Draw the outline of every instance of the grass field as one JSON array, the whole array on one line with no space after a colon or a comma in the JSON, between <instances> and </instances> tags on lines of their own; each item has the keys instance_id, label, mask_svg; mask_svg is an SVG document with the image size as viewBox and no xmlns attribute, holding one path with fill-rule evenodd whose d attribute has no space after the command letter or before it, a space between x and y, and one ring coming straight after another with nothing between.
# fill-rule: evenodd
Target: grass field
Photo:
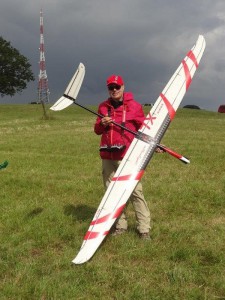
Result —
<instances>
[{"instance_id":1,"label":"grass field","mask_svg":"<svg viewBox=\"0 0 225 300\"><path fill-rule=\"evenodd\" d=\"M50 120L42 120L42 108L38 105L0 105L0 163L7 159L9 163L8 168L0 170L1 236L1 260L0 264L1 280L1 288L0 299L39 299L43 300L82 299L92 300L99 299L148 299L152 300L199 299L209 300L225 299L225 137L225 115L201 110L180 109L162 141L165 145L190 158L191 164L185 165L167 154L155 154L149 165L143 178L144 193L150 207L152 218L152 241L141 241L135 231L135 220L132 207L128 206L129 230L127 234L116 237L108 236L89 263L77 266L70 263L78 252L89 224L104 193L101 175L101 163L98 152L99 138L93 132L94 116L74 106L60 112L50 112Z\"/></svg>"}]
</instances>

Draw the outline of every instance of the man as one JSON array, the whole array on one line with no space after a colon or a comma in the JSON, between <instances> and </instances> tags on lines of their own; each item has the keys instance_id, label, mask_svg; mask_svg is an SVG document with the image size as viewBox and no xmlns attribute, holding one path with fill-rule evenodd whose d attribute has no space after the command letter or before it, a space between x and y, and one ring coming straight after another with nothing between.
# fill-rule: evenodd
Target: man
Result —
<instances>
[{"instance_id":1,"label":"man","mask_svg":"<svg viewBox=\"0 0 225 300\"><path fill-rule=\"evenodd\" d=\"M112 120L128 128L133 131L137 132L145 118L143 110L141 105L133 99L132 93L128 92L124 92L124 82L121 76L113 75L107 79L107 85L109 96L109 98L100 104L98 109L98 113L105 116L102 118L98 117L94 126L94 130L97 135L101 135L100 150L100 154L102 161L102 170L104 186L107 188L120 163L129 147L134 137L132 133L128 132L113 124L112 125ZM150 236L149 232L150 228L150 212L144 197L142 190L142 184L139 182L132 194L130 200L134 207L137 225L137 230L141 239L145 239L149 240ZM116 222L113 235L118 235L126 232L128 226L125 212L123 212Z\"/></svg>"}]
</instances>

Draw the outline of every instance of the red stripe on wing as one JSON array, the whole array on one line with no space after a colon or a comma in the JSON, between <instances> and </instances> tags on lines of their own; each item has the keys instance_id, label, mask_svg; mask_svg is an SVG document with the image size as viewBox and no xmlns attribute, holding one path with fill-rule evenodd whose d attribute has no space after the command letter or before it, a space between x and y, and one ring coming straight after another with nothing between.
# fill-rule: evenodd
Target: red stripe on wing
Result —
<instances>
[{"instance_id":1,"label":"red stripe on wing","mask_svg":"<svg viewBox=\"0 0 225 300\"><path fill-rule=\"evenodd\" d=\"M138 173L134 174L125 175L121 176L115 177L112 178L112 181L126 181L131 179L134 180L140 180L142 177L144 173L144 170L140 170Z\"/></svg>"},{"instance_id":2,"label":"red stripe on wing","mask_svg":"<svg viewBox=\"0 0 225 300\"><path fill-rule=\"evenodd\" d=\"M97 238L99 236L100 232L87 231L86 236L85 234L84 240L88 240ZM106 235L110 232L108 231L106 231L102 233L102 235Z\"/></svg>"},{"instance_id":3,"label":"red stripe on wing","mask_svg":"<svg viewBox=\"0 0 225 300\"><path fill-rule=\"evenodd\" d=\"M161 93L160 95L166 106L171 120L173 120L174 116L175 116L176 112L171 104L167 98Z\"/></svg>"},{"instance_id":4,"label":"red stripe on wing","mask_svg":"<svg viewBox=\"0 0 225 300\"><path fill-rule=\"evenodd\" d=\"M188 57L192 60L196 67L197 69L198 67L198 63L196 58L193 52L190 50L187 55L187 57Z\"/></svg>"},{"instance_id":5,"label":"red stripe on wing","mask_svg":"<svg viewBox=\"0 0 225 300\"><path fill-rule=\"evenodd\" d=\"M125 204L123 205L115 210L115 211L102 217L97 219L93 221L92 221L90 225L100 224L101 223L105 222L110 219L117 218L119 217L122 212L123 208L124 210L125 205Z\"/></svg>"},{"instance_id":6,"label":"red stripe on wing","mask_svg":"<svg viewBox=\"0 0 225 300\"><path fill-rule=\"evenodd\" d=\"M99 224L105 222L110 219L117 219L119 217L123 210L126 204L125 204L118 208L113 212L112 213L100 218L93 221L92 221L90 225L94 225ZM97 238L100 234L100 232L91 231L87 231L86 236L85 234L84 240L88 240ZM106 231L102 233L102 235L106 235L110 232L108 231Z\"/></svg>"},{"instance_id":7,"label":"red stripe on wing","mask_svg":"<svg viewBox=\"0 0 225 300\"><path fill-rule=\"evenodd\" d=\"M182 62L184 70L186 81L186 89L187 91L190 85L192 80L190 72L188 67L185 61L183 60Z\"/></svg>"}]
</instances>

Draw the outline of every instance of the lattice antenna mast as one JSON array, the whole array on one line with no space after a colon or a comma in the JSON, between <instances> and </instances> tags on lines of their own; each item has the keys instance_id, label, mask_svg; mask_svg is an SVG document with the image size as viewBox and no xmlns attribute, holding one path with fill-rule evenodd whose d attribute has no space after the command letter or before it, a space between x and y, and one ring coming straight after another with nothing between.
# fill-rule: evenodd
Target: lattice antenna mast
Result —
<instances>
[{"instance_id":1,"label":"lattice antenna mast","mask_svg":"<svg viewBox=\"0 0 225 300\"><path fill-rule=\"evenodd\" d=\"M41 8L40 15L40 49L39 47L40 53L40 57L39 66L40 70L39 74L38 91L38 99L39 103L48 103L49 101L49 96L50 92L48 86L48 80L47 75L45 62L44 45L44 40L43 19L43 15L42 10Z\"/></svg>"}]
</instances>

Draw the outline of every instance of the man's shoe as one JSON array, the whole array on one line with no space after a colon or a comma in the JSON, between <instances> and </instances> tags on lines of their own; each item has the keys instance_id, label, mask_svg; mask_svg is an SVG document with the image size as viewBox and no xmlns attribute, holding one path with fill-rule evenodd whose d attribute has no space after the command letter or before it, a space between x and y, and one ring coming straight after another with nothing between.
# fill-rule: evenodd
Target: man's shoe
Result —
<instances>
[{"instance_id":1,"label":"man's shoe","mask_svg":"<svg viewBox=\"0 0 225 300\"><path fill-rule=\"evenodd\" d=\"M127 230L126 229L118 228L119 229L115 229L112 233L112 236L115 236L120 235L126 232Z\"/></svg>"},{"instance_id":2,"label":"man's shoe","mask_svg":"<svg viewBox=\"0 0 225 300\"><path fill-rule=\"evenodd\" d=\"M139 233L139 235L140 239L145 240L151 240L149 232L144 232L146 233Z\"/></svg>"}]
</instances>

